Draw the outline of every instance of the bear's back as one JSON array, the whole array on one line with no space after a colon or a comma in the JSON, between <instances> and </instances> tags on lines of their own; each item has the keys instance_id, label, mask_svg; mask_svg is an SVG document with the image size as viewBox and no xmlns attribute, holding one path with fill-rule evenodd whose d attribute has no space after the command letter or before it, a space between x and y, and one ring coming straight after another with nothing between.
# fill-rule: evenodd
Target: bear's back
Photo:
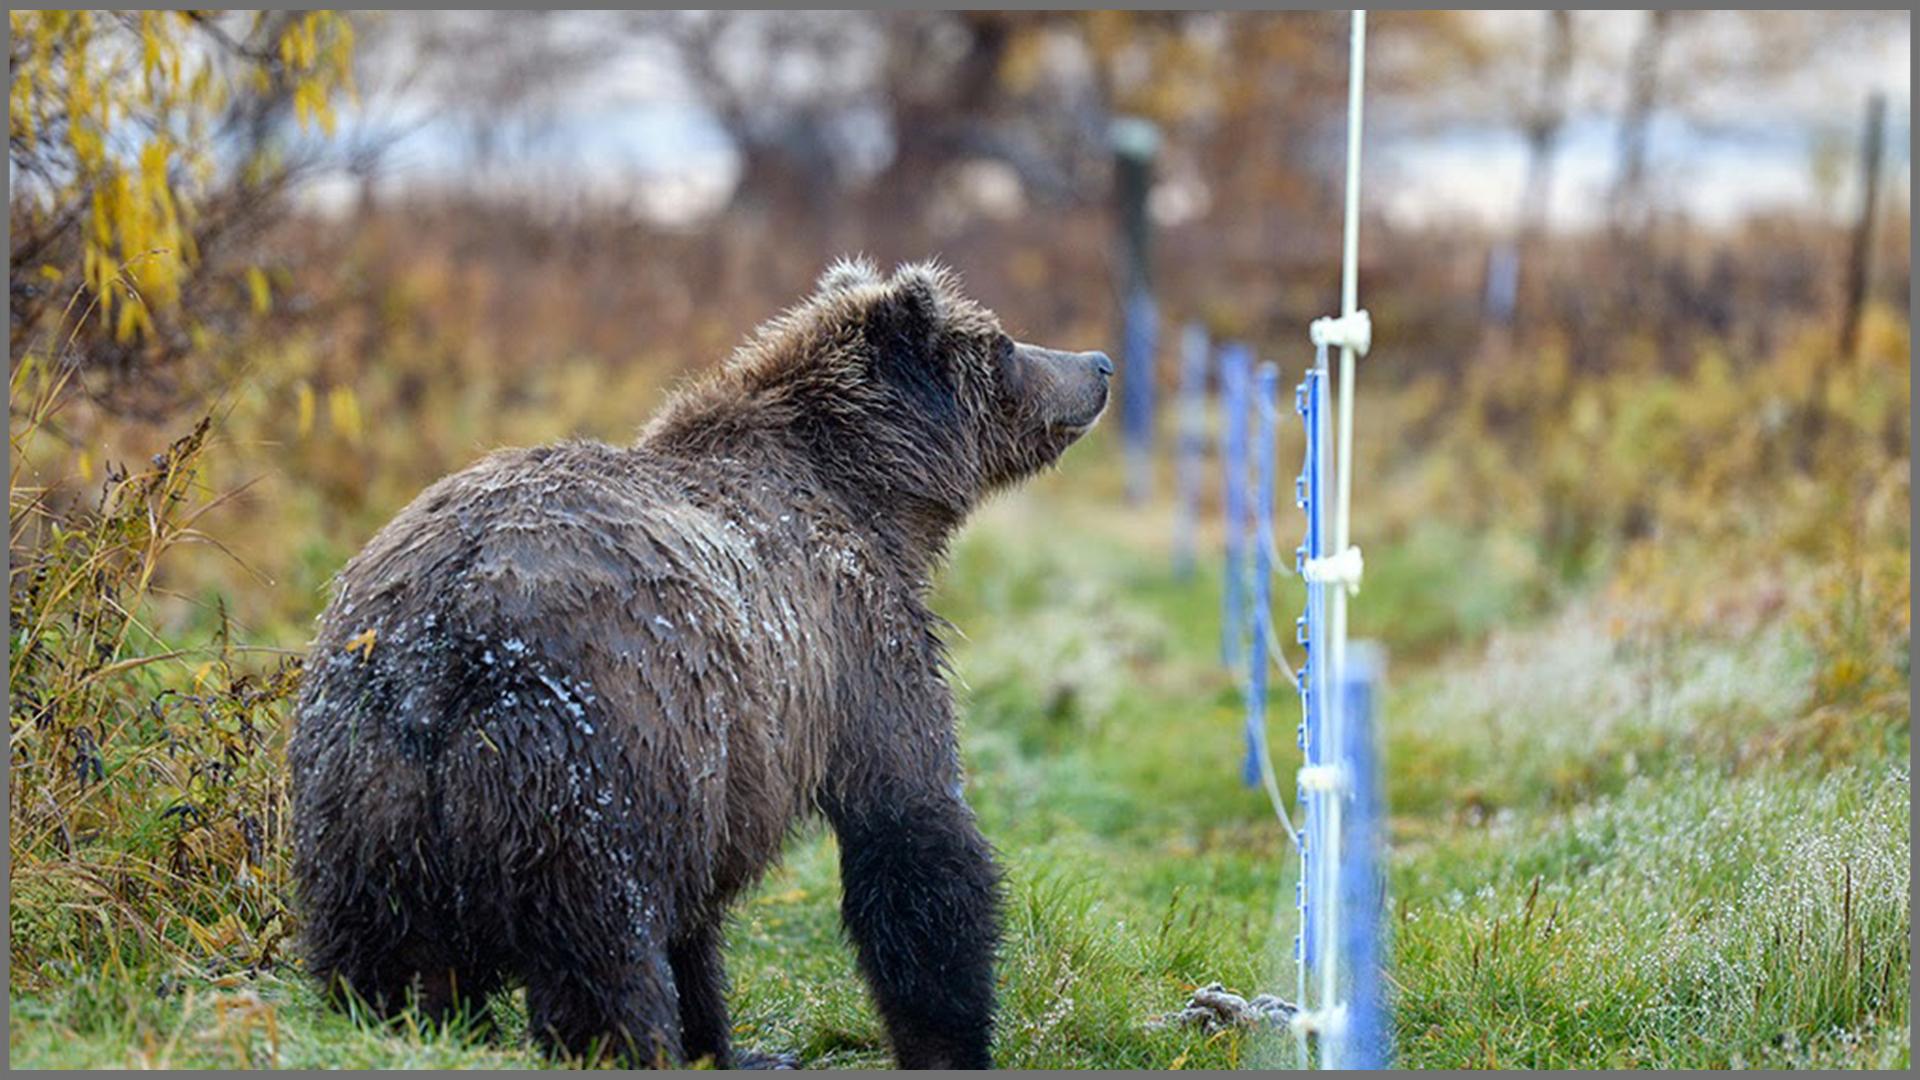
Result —
<instances>
[{"instance_id":1,"label":"bear's back","mask_svg":"<svg viewBox=\"0 0 1920 1080\"><path fill-rule=\"evenodd\" d=\"M475 839L512 825L500 838L511 850L547 850L533 819L585 822L615 803L702 842L688 848L719 856L714 865L678 869L693 881L736 878L732 869L760 862L811 796L830 745L837 648L821 631L838 597L819 586L824 566L803 544L819 523L796 511L778 479L743 463L703 462L696 468L637 449L570 443L497 453L427 489L346 565L312 651L291 756L302 781L332 788L350 804L343 815L390 818L380 831L403 835L425 819L463 822ZM448 794L462 779L520 790L529 804L508 823L469 817L496 806ZM398 795L369 803L367 790Z\"/></svg>"},{"instance_id":2,"label":"bear's back","mask_svg":"<svg viewBox=\"0 0 1920 1080\"><path fill-rule=\"evenodd\" d=\"M645 601L663 588L723 608L737 607L739 583L751 570L751 550L726 511L726 497L672 464L637 452L588 441L501 451L429 487L374 537L342 570L333 602L324 616L321 639L366 632L361 623L419 610L478 624L494 624L566 638L585 621L651 618ZM736 610L718 624L745 619Z\"/></svg>"}]
</instances>

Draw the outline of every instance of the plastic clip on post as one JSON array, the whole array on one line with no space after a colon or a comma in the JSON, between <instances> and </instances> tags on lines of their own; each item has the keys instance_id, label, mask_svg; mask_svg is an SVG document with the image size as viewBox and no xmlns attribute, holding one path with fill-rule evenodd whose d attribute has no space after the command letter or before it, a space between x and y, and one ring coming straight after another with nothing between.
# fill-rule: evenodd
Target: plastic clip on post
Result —
<instances>
[{"instance_id":1,"label":"plastic clip on post","mask_svg":"<svg viewBox=\"0 0 1920 1080\"><path fill-rule=\"evenodd\" d=\"M1324 346L1334 349L1346 348L1363 357L1369 352L1371 341L1371 325L1369 312L1361 308L1350 315L1338 317L1323 317L1315 320L1310 326L1310 340L1317 346Z\"/></svg>"},{"instance_id":2,"label":"plastic clip on post","mask_svg":"<svg viewBox=\"0 0 1920 1080\"><path fill-rule=\"evenodd\" d=\"M1358 592L1364 569L1364 561L1360 548L1351 545L1340 552L1323 557L1305 560L1301 568L1301 576L1309 583L1341 586L1350 596Z\"/></svg>"}]
</instances>

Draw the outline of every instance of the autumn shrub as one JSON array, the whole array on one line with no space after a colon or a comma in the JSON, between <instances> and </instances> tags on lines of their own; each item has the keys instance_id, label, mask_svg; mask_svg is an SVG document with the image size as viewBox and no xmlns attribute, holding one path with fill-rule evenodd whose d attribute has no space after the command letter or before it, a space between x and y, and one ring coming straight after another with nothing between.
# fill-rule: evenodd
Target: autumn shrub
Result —
<instances>
[{"instance_id":1,"label":"autumn shrub","mask_svg":"<svg viewBox=\"0 0 1920 1080\"><path fill-rule=\"evenodd\" d=\"M182 595L172 571L184 551L229 549L206 519L235 494L207 480L209 461L233 448L222 445L224 358L267 342L271 284L243 239L284 210L287 188L310 159L291 144L299 132L331 130L333 102L350 91L351 24L335 13L16 11L10 13L10 187L9 608L11 955L16 987L103 965L188 962L205 970L270 963L290 928L283 866L284 786L279 750L298 665L257 648L232 626L222 600Z\"/></svg>"},{"instance_id":2,"label":"autumn shrub","mask_svg":"<svg viewBox=\"0 0 1920 1080\"><path fill-rule=\"evenodd\" d=\"M1644 368L1625 362L1595 374L1571 371L1564 353L1547 347L1535 357L1476 368L1453 398L1434 402L1433 445L1396 443L1395 452L1445 457L1458 469L1430 494L1429 505L1447 503L1454 514L1479 524L1512 526L1535 538L1547 566L1575 581L1618 568L1620 557L1643 543L1691 556L1704 548L1761 561L1789 556L1819 563L1840 555L1866 507L1877 506L1875 541L1905 547L1904 507L1909 390L1906 322L1893 312L1877 310L1870 347L1857 362L1842 361L1830 344L1828 328L1809 324L1772 355L1730 355L1722 344L1704 346L1686 364Z\"/></svg>"},{"instance_id":3,"label":"autumn shrub","mask_svg":"<svg viewBox=\"0 0 1920 1080\"><path fill-rule=\"evenodd\" d=\"M196 357L267 308L273 289L251 239L285 210L287 193L326 158L301 138L321 142L334 128L334 104L352 91L353 24L336 12L110 11L15 11L9 12L10 359L16 366L29 350L84 358L91 395L125 413L205 391Z\"/></svg>"},{"instance_id":4,"label":"autumn shrub","mask_svg":"<svg viewBox=\"0 0 1920 1080\"><path fill-rule=\"evenodd\" d=\"M297 683L297 664L251 656L224 628L203 647L180 647L159 635L151 618L160 564L179 545L217 542L195 526L217 499L196 480L210 441L206 418L139 469L110 468L94 502L56 510L21 476L61 379L54 373L37 389L42 405L12 431L14 470L10 487L10 760L11 958L16 979L30 983L84 966L178 957L215 967L267 963L288 931L283 845L285 781L278 763L286 703ZM34 397L37 366L27 362L14 373L13 394Z\"/></svg>"}]
</instances>

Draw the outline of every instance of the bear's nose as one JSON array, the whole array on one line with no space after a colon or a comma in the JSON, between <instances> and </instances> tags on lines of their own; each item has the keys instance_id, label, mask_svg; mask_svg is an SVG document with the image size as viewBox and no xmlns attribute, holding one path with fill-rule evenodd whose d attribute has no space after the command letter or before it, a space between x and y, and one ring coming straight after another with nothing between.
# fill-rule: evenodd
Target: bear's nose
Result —
<instances>
[{"instance_id":1,"label":"bear's nose","mask_svg":"<svg viewBox=\"0 0 1920 1080\"><path fill-rule=\"evenodd\" d=\"M1104 376L1111 376L1115 370L1113 362L1104 352L1094 351L1086 355L1096 370Z\"/></svg>"}]
</instances>

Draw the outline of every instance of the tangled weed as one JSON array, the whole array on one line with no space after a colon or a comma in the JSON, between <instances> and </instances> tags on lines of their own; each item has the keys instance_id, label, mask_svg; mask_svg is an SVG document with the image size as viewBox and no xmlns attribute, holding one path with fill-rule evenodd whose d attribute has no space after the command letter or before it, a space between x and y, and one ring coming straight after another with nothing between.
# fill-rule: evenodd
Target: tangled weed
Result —
<instances>
[{"instance_id":1,"label":"tangled weed","mask_svg":"<svg viewBox=\"0 0 1920 1080\"><path fill-rule=\"evenodd\" d=\"M209 442L210 420L204 419L138 471L111 467L92 504L24 480L29 447L54 410L38 403L15 416L10 497L10 854L12 862L11 960L24 983L99 964L131 965L143 957L191 958L212 968L269 963L288 932L283 848L285 791L276 761L284 708L298 681L296 663L250 664L231 639L223 613L213 642L201 648L175 648L157 630L153 602L166 594L161 572L166 553L184 544L213 542L194 526L219 501L196 481Z\"/></svg>"}]
</instances>

